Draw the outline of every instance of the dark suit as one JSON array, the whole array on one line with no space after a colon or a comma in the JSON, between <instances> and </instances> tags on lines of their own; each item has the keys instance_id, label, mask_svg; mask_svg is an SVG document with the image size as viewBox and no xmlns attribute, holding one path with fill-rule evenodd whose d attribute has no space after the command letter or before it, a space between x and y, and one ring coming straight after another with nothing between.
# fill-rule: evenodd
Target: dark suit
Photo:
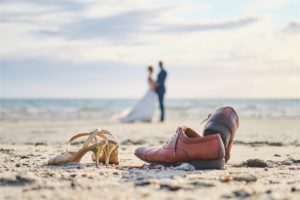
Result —
<instances>
[{"instance_id":1,"label":"dark suit","mask_svg":"<svg viewBox=\"0 0 300 200\"><path fill-rule=\"evenodd\" d=\"M166 90L165 85L165 81L167 76L167 72L163 69L162 68L158 75L157 80L157 85L156 92L158 95L159 103L161 112L160 121L164 121L164 115L165 117L164 110L164 97Z\"/></svg>"}]
</instances>

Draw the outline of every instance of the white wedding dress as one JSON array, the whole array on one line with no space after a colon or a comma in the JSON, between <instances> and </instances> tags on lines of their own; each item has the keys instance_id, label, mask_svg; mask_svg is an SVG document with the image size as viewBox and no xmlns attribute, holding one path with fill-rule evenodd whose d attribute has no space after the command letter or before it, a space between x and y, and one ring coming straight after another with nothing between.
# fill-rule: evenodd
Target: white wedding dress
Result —
<instances>
[{"instance_id":1,"label":"white wedding dress","mask_svg":"<svg viewBox=\"0 0 300 200\"><path fill-rule=\"evenodd\" d=\"M155 104L156 94L154 90L150 88L146 94L139 100L133 108L128 114L128 115L123 118L122 117L122 122L129 123L129 122L140 121L151 121L153 117L155 108Z\"/></svg>"}]
</instances>

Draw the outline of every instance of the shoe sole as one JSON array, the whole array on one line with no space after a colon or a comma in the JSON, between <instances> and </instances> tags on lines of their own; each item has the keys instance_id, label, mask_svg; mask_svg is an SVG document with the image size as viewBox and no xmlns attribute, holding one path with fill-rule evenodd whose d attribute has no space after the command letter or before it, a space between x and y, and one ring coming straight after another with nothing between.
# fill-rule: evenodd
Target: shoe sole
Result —
<instances>
[{"instance_id":1,"label":"shoe sole","mask_svg":"<svg viewBox=\"0 0 300 200\"><path fill-rule=\"evenodd\" d=\"M154 162L148 161L141 158L135 154L137 157L147 163L155 165L161 165L170 167L171 166L178 166L182 164L183 163L188 163L194 166L197 170L200 169L224 169L225 163L225 159L207 160L193 160L181 162L172 163Z\"/></svg>"},{"instance_id":2,"label":"shoe sole","mask_svg":"<svg viewBox=\"0 0 300 200\"><path fill-rule=\"evenodd\" d=\"M215 160L194 160L187 162L192 165L197 169L224 169L225 163L225 159L219 159Z\"/></svg>"}]
</instances>

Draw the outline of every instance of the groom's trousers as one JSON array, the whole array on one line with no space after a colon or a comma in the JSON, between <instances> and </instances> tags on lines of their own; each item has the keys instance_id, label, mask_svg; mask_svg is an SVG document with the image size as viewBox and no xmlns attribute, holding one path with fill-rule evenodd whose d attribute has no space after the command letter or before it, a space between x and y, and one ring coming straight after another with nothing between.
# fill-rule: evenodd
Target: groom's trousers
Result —
<instances>
[{"instance_id":1,"label":"groom's trousers","mask_svg":"<svg viewBox=\"0 0 300 200\"><path fill-rule=\"evenodd\" d=\"M160 121L164 121L165 114L164 111L165 113L164 108L164 96L165 92L159 91L157 92L158 96L160 109L161 112Z\"/></svg>"}]
</instances>

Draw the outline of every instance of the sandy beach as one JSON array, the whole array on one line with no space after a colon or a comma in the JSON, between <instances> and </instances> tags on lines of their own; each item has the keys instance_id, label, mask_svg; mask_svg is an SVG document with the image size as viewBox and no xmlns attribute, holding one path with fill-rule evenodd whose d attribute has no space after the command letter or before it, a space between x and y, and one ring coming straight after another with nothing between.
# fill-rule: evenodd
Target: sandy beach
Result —
<instances>
[{"instance_id":1,"label":"sandy beach","mask_svg":"<svg viewBox=\"0 0 300 200\"><path fill-rule=\"evenodd\" d=\"M241 124L236 136L231 158L224 170L201 170L191 171L183 168L179 168L147 165L133 155L133 151L140 146L160 146L175 133L177 127L183 125L191 127L200 133L203 128L199 121L168 121L164 123L145 123L123 124L115 122L106 122L94 120L79 120L75 121L67 120L59 121L51 120L25 120L21 121L5 120L0 121L0 164L0 199L143 199L278 199L299 199L300 195L300 119L267 119L241 118ZM74 134L81 131L89 131L97 127L109 130L117 136L121 145L119 150L120 166L101 166L97 169L91 159L91 154L87 154L78 164L71 164L60 166L47 165L48 159L65 151L65 142Z\"/></svg>"}]
</instances>

